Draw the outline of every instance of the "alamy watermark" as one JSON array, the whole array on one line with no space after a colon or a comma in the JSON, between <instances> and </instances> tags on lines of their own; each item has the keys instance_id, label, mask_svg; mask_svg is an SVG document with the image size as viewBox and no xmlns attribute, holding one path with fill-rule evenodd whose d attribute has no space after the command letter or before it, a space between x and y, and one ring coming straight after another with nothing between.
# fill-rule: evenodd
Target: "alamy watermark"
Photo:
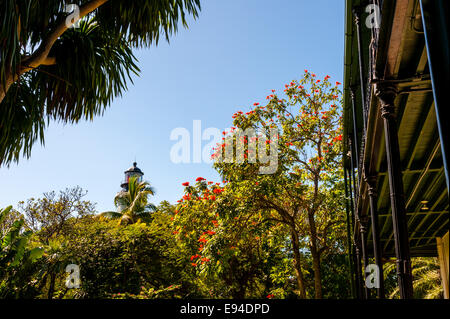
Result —
<instances>
[{"instance_id":1,"label":"alamy watermark","mask_svg":"<svg viewBox=\"0 0 450 319\"><path fill-rule=\"evenodd\" d=\"M366 278L365 279L365 284L367 288L371 289L376 288L376 289L380 288L380 278L381 280L380 274L380 270L377 264L369 264L365 269Z\"/></svg>"},{"instance_id":2,"label":"alamy watermark","mask_svg":"<svg viewBox=\"0 0 450 319\"><path fill-rule=\"evenodd\" d=\"M64 7L64 12L66 13L70 13L66 18L65 23L67 28L79 28L80 26L80 9L78 5L74 4L66 4Z\"/></svg>"},{"instance_id":3,"label":"alamy watermark","mask_svg":"<svg viewBox=\"0 0 450 319\"><path fill-rule=\"evenodd\" d=\"M366 27L371 29L376 28L377 30L380 26L381 20L381 15L379 6L374 4L370 4L365 7L365 12L369 14L366 18L365 23Z\"/></svg>"},{"instance_id":4,"label":"alamy watermark","mask_svg":"<svg viewBox=\"0 0 450 319\"><path fill-rule=\"evenodd\" d=\"M81 281L80 278L80 269L78 265L74 264L70 264L66 266L65 271L69 274L66 279L65 283L67 288L71 289L76 288L80 288Z\"/></svg>"},{"instance_id":5,"label":"alamy watermark","mask_svg":"<svg viewBox=\"0 0 450 319\"><path fill-rule=\"evenodd\" d=\"M241 164L247 162L252 164L257 163L261 164L259 168L259 174L274 174L278 168L278 129L274 127L266 130L260 128L259 130L251 128L244 130L237 128L232 128L227 131L222 132L217 128L208 128L202 131L201 120L193 120L192 137L188 129L180 127L173 129L170 135L170 141L177 141L172 147L170 151L170 158L172 162L176 164L181 163L236 163ZM202 141L210 141L206 145L202 146Z\"/></svg>"},{"instance_id":6,"label":"alamy watermark","mask_svg":"<svg viewBox=\"0 0 450 319\"><path fill-rule=\"evenodd\" d=\"M63 7L64 13L70 13L66 18L65 23L68 28L78 28L80 25L80 7L76 4L67 4ZM381 15L379 6L375 4L370 4L365 7L365 11L369 15L366 17L365 24L367 28L379 28L381 21Z\"/></svg>"}]
</instances>

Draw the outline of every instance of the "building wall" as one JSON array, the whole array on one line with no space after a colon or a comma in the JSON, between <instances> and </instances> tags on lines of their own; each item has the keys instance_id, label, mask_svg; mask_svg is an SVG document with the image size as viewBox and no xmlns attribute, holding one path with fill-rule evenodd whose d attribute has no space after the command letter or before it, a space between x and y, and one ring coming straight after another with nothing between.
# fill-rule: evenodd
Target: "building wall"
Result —
<instances>
[{"instance_id":1,"label":"building wall","mask_svg":"<svg viewBox=\"0 0 450 319\"><path fill-rule=\"evenodd\" d=\"M437 237L437 246L440 264L440 268L443 288L444 288L444 298L449 300L449 231L441 238Z\"/></svg>"}]
</instances>

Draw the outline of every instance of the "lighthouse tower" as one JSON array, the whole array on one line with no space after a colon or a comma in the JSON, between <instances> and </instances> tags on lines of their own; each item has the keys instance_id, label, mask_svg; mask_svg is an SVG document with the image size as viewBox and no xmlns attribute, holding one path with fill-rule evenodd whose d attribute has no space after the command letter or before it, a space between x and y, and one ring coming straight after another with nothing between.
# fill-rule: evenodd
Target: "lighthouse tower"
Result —
<instances>
[{"instance_id":1,"label":"lighthouse tower","mask_svg":"<svg viewBox=\"0 0 450 319\"><path fill-rule=\"evenodd\" d=\"M134 162L132 167L131 167L127 170L124 172L125 176L125 178L123 182L121 183L122 191L128 191L128 187L129 179L134 176L136 176L139 183L140 182L141 182L143 178L144 173L137 167L137 163L135 162Z\"/></svg>"}]
</instances>

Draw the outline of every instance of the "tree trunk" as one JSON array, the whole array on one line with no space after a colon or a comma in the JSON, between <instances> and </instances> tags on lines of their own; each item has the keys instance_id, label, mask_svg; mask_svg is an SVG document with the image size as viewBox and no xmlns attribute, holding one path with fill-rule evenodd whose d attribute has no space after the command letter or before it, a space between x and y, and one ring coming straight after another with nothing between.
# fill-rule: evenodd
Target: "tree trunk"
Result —
<instances>
[{"instance_id":1,"label":"tree trunk","mask_svg":"<svg viewBox=\"0 0 450 319\"><path fill-rule=\"evenodd\" d=\"M313 261L314 278L315 294L315 299L322 299L322 291L321 278L320 261L320 257L316 249L311 248L312 257Z\"/></svg>"},{"instance_id":2,"label":"tree trunk","mask_svg":"<svg viewBox=\"0 0 450 319\"><path fill-rule=\"evenodd\" d=\"M56 273L52 273L50 276L50 283L47 297L48 299L52 299L53 297L55 286L56 277Z\"/></svg>"},{"instance_id":3,"label":"tree trunk","mask_svg":"<svg viewBox=\"0 0 450 319\"><path fill-rule=\"evenodd\" d=\"M301 258L299 248L299 243L298 234L294 231L296 230L291 230L291 238L293 251L294 259L294 267L296 275L297 280L297 284L300 292L300 298L305 299L306 299L306 291L304 281L303 273L301 267Z\"/></svg>"},{"instance_id":4,"label":"tree trunk","mask_svg":"<svg viewBox=\"0 0 450 319\"><path fill-rule=\"evenodd\" d=\"M49 65L57 63L53 57L47 57L50 51L56 41L69 27L64 19L63 21L56 26L54 30L49 33L46 38L42 39L41 43L37 50L30 56L22 59L22 61L26 66L18 70L17 74L13 74L12 72L6 72L5 77L6 79L5 84L7 85L0 84L0 104L3 100L10 87L18 78L22 74L36 68L41 65ZM92 0L79 7L79 15L77 19L72 22L74 23L86 16L108 1L109 0Z\"/></svg>"},{"instance_id":5,"label":"tree trunk","mask_svg":"<svg viewBox=\"0 0 450 319\"><path fill-rule=\"evenodd\" d=\"M0 85L0 103L2 102L5 97L6 93L6 89L2 86L4 85Z\"/></svg>"},{"instance_id":6,"label":"tree trunk","mask_svg":"<svg viewBox=\"0 0 450 319\"><path fill-rule=\"evenodd\" d=\"M11 77L10 76L8 72L7 71L5 82L5 86L2 82L0 85L0 104L6 96L6 94L8 91L13 82Z\"/></svg>"},{"instance_id":7,"label":"tree trunk","mask_svg":"<svg viewBox=\"0 0 450 319\"><path fill-rule=\"evenodd\" d=\"M315 299L322 299L321 271L320 270L320 254L318 253L317 242L317 233L316 226L313 213L308 213L308 218L310 230L310 244L311 242L310 248L313 261L314 278L315 294Z\"/></svg>"},{"instance_id":8,"label":"tree trunk","mask_svg":"<svg viewBox=\"0 0 450 319\"><path fill-rule=\"evenodd\" d=\"M233 290L232 295L232 299L245 299L246 289L244 285L240 285L239 288Z\"/></svg>"}]
</instances>

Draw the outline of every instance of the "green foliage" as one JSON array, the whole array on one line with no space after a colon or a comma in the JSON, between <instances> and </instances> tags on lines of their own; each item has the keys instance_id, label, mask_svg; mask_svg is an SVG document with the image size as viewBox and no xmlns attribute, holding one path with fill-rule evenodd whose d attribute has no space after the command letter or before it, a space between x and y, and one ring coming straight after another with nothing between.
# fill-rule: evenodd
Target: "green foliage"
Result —
<instances>
[{"instance_id":1,"label":"green foliage","mask_svg":"<svg viewBox=\"0 0 450 319\"><path fill-rule=\"evenodd\" d=\"M329 254L322 259L321 264L321 269L323 288L323 299L352 299L351 290L351 286L348 279L349 270L347 256L341 252L337 254Z\"/></svg>"},{"instance_id":2,"label":"green foliage","mask_svg":"<svg viewBox=\"0 0 450 319\"><path fill-rule=\"evenodd\" d=\"M414 298L419 299L438 299L443 298L443 289L440 274L440 267L438 259L434 257L417 257L415 258L411 258L411 262L413 279ZM384 268L384 274L387 283L386 288L389 298L397 299L400 297L396 274L396 262L390 262Z\"/></svg>"},{"instance_id":3,"label":"green foliage","mask_svg":"<svg viewBox=\"0 0 450 319\"><path fill-rule=\"evenodd\" d=\"M61 261L64 265L75 264L80 267L81 279L81 287L70 292L66 297L87 298L112 298L113 294L126 293L133 295L138 295L143 291L158 291L176 283L184 284L183 263L179 258L179 254L173 237L167 229L167 216L156 213L151 225L138 222L125 227L112 220L101 217L94 218L88 217L76 225L70 235L57 238L65 244L61 246ZM55 297L66 292L64 283L65 276L56 282ZM182 293L182 289L178 289L174 293Z\"/></svg>"},{"instance_id":4,"label":"green foliage","mask_svg":"<svg viewBox=\"0 0 450 319\"><path fill-rule=\"evenodd\" d=\"M175 298L350 298L349 272L345 246L345 212L341 166L341 133L338 83L331 85L328 76L319 81L313 73L305 72L304 78L286 85L286 100L269 94L267 106L257 105L251 112L234 114L234 130L251 128L277 128L277 136L257 146L256 152L268 152L272 143L277 143L278 168L273 174L258 174L262 163L249 161L250 154L249 142L264 140L261 135L242 137L243 142L235 144L241 137L231 132L234 151L242 150L247 156L244 161L228 163L219 161L213 165L223 177L223 183L215 183L198 176L194 183L184 182L184 195L175 206L164 200L157 208L147 200L155 193L148 183L141 183L135 178L130 178L128 191L121 192L114 198L118 211L93 215L94 205L81 199L85 194L80 188L68 189L58 194L46 193L42 199L31 199L19 206L25 217L8 209L0 214L2 242L0 277L0 293L8 297L140 299ZM416 298L435 298L441 296L438 265L434 258L413 258L413 271ZM69 290L65 284L68 275L65 270L70 263L80 267L81 287ZM385 272L387 293L396 298L394 266L387 266ZM230 141L226 136L214 155L219 155Z\"/></svg>"},{"instance_id":5,"label":"green foliage","mask_svg":"<svg viewBox=\"0 0 450 319\"><path fill-rule=\"evenodd\" d=\"M263 298L276 286L284 287L286 281L273 283L271 279L279 271L275 266L288 256L283 250L285 243L281 233L277 227L273 227L264 220L263 214L242 212L227 192L227 187L223 187L218 183L206 182L203 178L198 178L195 186L186 186L185 194L173 217L174 234L183 249L188 252L184 257L193 276L197 276L196 284L202 296L216 298Z\"/></svg>"},{"instance_id":6,"label":"green foliage","mask_svg":"<svg viewBox=\"0 0 450 319\"><path fill-rule=\"evenodd\" d=\"M92 205L72 196L84 195L80 188L73 188L60 193L60 197L56 197L54 192L48 193L41 199L31 199L20 205L27 217L12 221L7 215L11 208L1 212L2 248L0 256L0 270L0 297L55 298L115 298L126 295L130 298L152 298L197 296L195 285L195 278L186 273L187 263L183 257L186 253L176 242L172 233L171 216L169 212L173 210L170 204L163 203L161 212L154 212L150 221L143 223L139 220L129 225L123 225L99 215L95 217L89 209L93 209ZM79 265L81 278L81 288L72 289L66 287L67 274L65 267L70 264ZM21 230L27 221L35 232ZM80 216L71 213L79 209Z\"/></svg>"},{"instance_id":7,"label":"green foliage","mask_svg":"<svg viewBox=\"0 0 450 319\"><path fill-rule=\"evenodd\" d=\"M81 219L92 215L94 210L94 205L88 201L84 201L83 197L87 194L79 187L65 189L58 194L54 192L44 193L43 198L36 199L32 198L24 202L19 203L19 212L14 212L20 219L27 231L22 234L27 237L26 248L32 252L39 251L42 258L33 263L21 262L21 268L17 272L8 275L7 282L13 282L17 277L22 282L26 282L23 287L18 288L16 296L34 297L39 296L44 296L50 298L54 296L54 285L58 275L61 279L67 277L64 273L65 266L63 253L65 244L60 238L73 232L75 226Z\"/></svg>"},{"instance_id":8,"label":"green foliage","mask_svg":"<svg viewBox=\"0 0 450 319\"><path fill-rule=\"evenodd\" d=\"M23 231L24 221L23 217L14 220L11 226L7 228L2 228L0 235L0 298L29 297L33 296L33 289L29 285L30 277L28 276L29 272L36 260L40 258L43 253L43 249L39 247L28 249L27 244L31 235L31 231ZM3 225L11 211L12 207L10 206L4 209L0 209L0 225Z\"/></svg>"},{"instance_id":9,"label":"green foliage","mask_svg":"<svg viewBox=\"0 0 450 319\"><path fill-rule=\"evenodd\" d=\"M317 79L316 75L305 70L305 74L300 80L291 82L285 86L286 100L274 93L267 96L268 104L264 106L255 103L253 109L246 113L239 111L234 114L234 126L218 147L212 157L219 159L214 166L228 183L227 194L234 198L244 212L265 211L269 218L287 226L286 236L290 236L294 255L300 296L305 297L306 293L303 273L309 271L302 268L302 253L297 253L300 249L309 251L314 275L315 297L322 298L321 269L320 262L328 253L341 254L346 253L342 244L345 237L342 169L341 171L342 133L339 83L332 84L328 75L323 80ZM277 168L274 174L260 174L261 158L267 152L276 150ZM231 142L235 154L244 152L244 161L236 159L231 163L220 159L224 156ZM261 133L248 136L241 134L249 130L266 132L276 130L277 134L267 139ZM256 150L259 161L255 162L250 160L255 154L255 149L251 147L252 143L258 144Z\"/></svg>"},{"instance_id":10,"label":"green foliage","mask_svg":"<svg viewBox=\"0 0 450 319\"><path fill-rule=\"evenodd\" d=\"M61 234L68 234L71 230L74 224L82 217L93 213L96 206L89 201L83 200L87 193L81 187L77 186L72 188L67 188L57 194L53 191L44 193L42 198L35 199L33 198L29 199L25 202L19 202L18 209L24 215L26 224L28 228L35 232L41 243L48 245L51 239Z\"/></svg>"},{"instance_id":11,"label":"green foliage","mask_svg":"<svg viewBox=\"0 0 450 319\"><path fill-rule=\"evenodd\" d=\"M67 14L64 9L66 1L54 0L44 2L35 0L30 1L2 0L0 4L0 21L2 25L0 36L2 47L0 54L0 165L18 161L21 155L29 157L32 146L37 140L44 143L44 131L49 120L57 120L66 123L75 123L82 119L92 120L96 115L101 115L114 98L121 95L127 88L127 82L132 80L132 75L137 75L139 71L136 59L132 52L133 48L157 44L162 33L167 40L176 32L180 22L187 28L187 15L197 18L200 7L200 0L148 0L136 1L122 0L106 1L98 9L91 12L80 23L80 27L67 29L60 35L58 30L65 25ZM87 0L71 1L81 8L93 1ZM51 37L58 33L57 39L53 42Z\"/></svg>"},{"instance_id":12,"label":"green foliage","mask_svg":"<svg viewBox=\"0 0 450 319\"><path fill-rule=\"evenodd\" d=\"M119 212L103 212L102 215L109 218L120 219L120 223L124 225L134 223L141 219L145 221L150 221L151 213L156 211L156 206L148 202L148 197L154 195L155 192L148 182L139 182L137 177L134 176L129 179L127 191L122 191L117 194L114 200L115 205Z\"/></svg>"},{"instance_id":13,"label":"green foliage","mask_svg":"<svg viewBox=\"0 0 450 319\"><path fill-rule=\"evenodd\" d=\"M179 22L185 27L187 26L186 14L197 17L200 9L200 0L143 0L136 2L125 0L117 0L108 2L99 9L96 17L105 30L110 30L114 33L123 37L134 47L145 46L149 46L154 43L157 44L162 34L168 42L170 36L177 31Z\"/></svg>"},{"instance_id":14,"label":"green foliage","mask_svg":"<svg viewBox=\"0 0 450 319\"><path fill-rule=\"evenodd\" d=\"M138 295L134 294L127 293L120 293L112 294L111 297L113 299L157 299L161 298L165 299L172 298L179 298L180 296L176 294L176 290L181 287L177 285L171 285L166 288L155 290L154 288L146 289L145 287L141 287L141 291Z\"/></svg>"}]
</instances>

